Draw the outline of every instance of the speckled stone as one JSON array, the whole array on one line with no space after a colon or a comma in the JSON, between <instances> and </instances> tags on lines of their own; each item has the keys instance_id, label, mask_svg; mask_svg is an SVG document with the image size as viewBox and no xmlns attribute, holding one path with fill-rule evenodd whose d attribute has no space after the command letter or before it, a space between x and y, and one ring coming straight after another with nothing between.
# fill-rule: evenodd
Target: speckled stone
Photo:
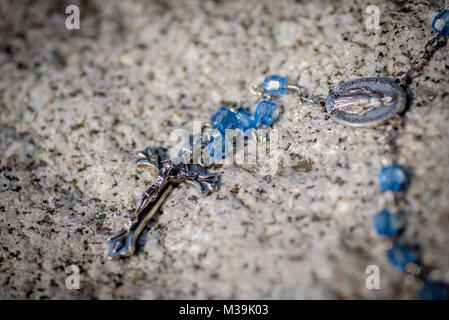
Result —
<instances>
[{"instance_id":1,"label":"speckled stone","mask_svg":"<svg viewBox=\"0 0 449 320\"><path fill-rule=\"evenodd\" d=\"M388 245L372 230L373 215L388 205L388 196L380 191L377 178L383 153L381 130L349 128L333 122L326 113L310 105L302 105L292 96L279 98L280 113L274 127L280 131L280 147L270 159L257 166L242 165L226 166L214 170L223 175L219 192L203 198L194 188L182 185L172 193L140 239L137 254L126 260L106 261L108 236L123 226L145 187L155 177L135 167L133 152L146 147L168 147L169 134L176 128L191 129L192 120L210 121L212 113L229 101L250 101L254 113L257 100L246 90L252 81L261 81L270 73L289 77L289 83L302 85L315 95L326 95L332 88L357 77L388 76L404 70L414 55L418 54L430 36L432 19L447 2L397 1L148 1L82 1L80 30L65 30L65 6L77 1L42 1L25 3L9 0L1 4L0 38L0 298L12 299L209 298L269 299L414 298L420 284L404 285L404 278L389 265L386 254ZM399 162L413 170L413 180L407 191L407 227L403 239L422 248L422 260L432 280L449 282L449 147L449 53L446 44L408 88L414 94L398 134ZM367 4L377 3L381 11L380 30L366 30L364 21ZM380 266L381 290L366 290L366 266L373 264ZM80 290L67 290L65 268L73 263L81 269ZM275 172L265 170L278 158L283 160Z\"/></svg>"}]
</instances>

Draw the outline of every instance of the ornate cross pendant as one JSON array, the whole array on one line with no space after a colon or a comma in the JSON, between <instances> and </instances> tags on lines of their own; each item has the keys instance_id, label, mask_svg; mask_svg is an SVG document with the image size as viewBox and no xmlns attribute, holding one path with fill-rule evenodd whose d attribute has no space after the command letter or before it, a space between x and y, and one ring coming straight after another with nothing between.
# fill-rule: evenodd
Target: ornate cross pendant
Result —
<instances>
[{"instance_id":1,"label":"ornate cross pendant","mask_svg":"<svg viewBox=\"0 0 449 320\"><path fill-rule=\"evenodd\" d=\"M151 218L156 212L175 185L185 181L198 187L203 194L207 194L218 189L218 184L219 176L211 174L205 174L195 169L194 165L182 164L175 164L169 160L161 160L160 156L149 147L144 150L136 153L136 163L139 165L153 166L158 170L158 174L154 181L151 185L143 194L136 209L127 226L111 236L108 240L109 249L108 258L113 259L130 256L135 252L137 239Z\"/></svg>"}]
</instances>

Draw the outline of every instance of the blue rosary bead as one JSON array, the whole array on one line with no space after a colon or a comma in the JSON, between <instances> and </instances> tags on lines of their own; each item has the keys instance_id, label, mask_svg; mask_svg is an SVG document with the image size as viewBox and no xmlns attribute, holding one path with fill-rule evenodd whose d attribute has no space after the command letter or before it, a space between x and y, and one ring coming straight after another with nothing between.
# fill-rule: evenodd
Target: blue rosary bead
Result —
<instances>
[{"instance_id":1,"label":"blue rosary bead","mask_svg":"<svg viewBox=\"0 0 449 320\"><path fill-rule=\"evenodd\" d=\"M211 157L217 160L219 160L225 158L232 150L232 143L226 136L220 135L213 137L209 143L205 148L205 150L209 153Z\"/></svg>"},{"instance_id":2,"label":"blue rosary bead","mask_svg":"<svg viewBox=\"0 0 449 320\"><path fill-rule=\"evenodd\" d=\"M378 234L392 238L396 236L400 229L400 221L396 215L386 210L381 210L374 218L374 227Z\"/></svg>"},{"instance_id":3,"label":"blue rosary bead","mask_svg":"<svg viewBox=\"0 0 449 320\"><path fill-rule=\"evenodd\" d=\"M264 81L264 92L271 96L279 96L288 93L288 89L286 87L288 84L288 80L287 78L276 75L270 75L272 76L267 76Z\"/></svg>"},{"instance_id":4,"label":"blue rosary bead","mask_svg":"<svg viewBox=\"0 0 449 320\"><path fill-rule=\"evenodd\" d=\"M422 287L419 292L419 298L423 300L448 300L449 298L449 287L446 283L429 280L427 280Z\"/></svg>"},{"instance_id":5,"label":"blue rosary bead","mask_svg":"<svg viewBox=\"0 0 449 320\"><path fill-rule=\"evenodd\" d=\"M254 127L255 117L252 113L246 110L242 109L236 113L237 123L236 127L241 130L244 131L250 128Z\"/></svg>"},{"instance_id":6,"label":"blue rosary bead","mask_svg":"<svg viewBox=\"0 0 449 320\"><path fill-rule=\"evenodd\" d=\"M449 11L447 10L442 10L434 19L432 25L432 29L442 36L446 36L445 37L449 36Z\"/></svg>"},{"instance_id":7,"label":"blue rosary bead","mask_svg":"<svg viewBox=\"0 0 449 320\"><path fill-rule=\"evenodd\" d=\"M409 263L416 263L418 259L417 253L413 248L408 245L404 244L400 244L396 243L387 253L391 264L399 271L404 271L406 267Z\"/></svg>"},{"instance_id":8,"label":"blue rosary bead","mask_svg":"<svg viewBox=\"0 0 449 320\"><path fill-rule=\"evenodd\" d=\"M391 190L389 191L397 192L403 190L406 186L408 182L407 176L400 166L396 164L382 168L379 174L379 178L382 191Z\"/></svg>"},{"instance_id":9,"label":"blue rosary bead","mask_svg":"<svg viewBox=\"0 0 449 320\"><path fill-rule=\"evenodd\" d=\"M212 117L212 125L211 123L212 128L216 129L220 131L222 135L225 135L225 131L228 129L234 129L237 124L237 119L235 113L228 109L224 107L223 107L216 111Z\"/></svg>"},{"instance_id":10,"label":"blue rosary bead","mask_svg":"<svg viewBox=\"0 0 449 320\"><path fill-rule=\"evenodd\" d=\"M277 105L274 103L267 100L262 100L258 105L256 111L255 119L255 123L254 128L258 128L262 125L271 126L277 118L278 114L277 109Z\"/></svg>"}]
</instances>

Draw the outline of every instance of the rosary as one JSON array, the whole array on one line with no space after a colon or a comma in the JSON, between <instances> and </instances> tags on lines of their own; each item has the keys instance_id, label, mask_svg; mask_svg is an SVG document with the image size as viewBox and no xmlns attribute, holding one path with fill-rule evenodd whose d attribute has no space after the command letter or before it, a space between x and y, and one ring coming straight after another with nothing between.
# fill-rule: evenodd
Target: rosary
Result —
<instances>
[{"instance_id":1,"label":"rosary","mask_svg":"<svg viewBox=\"0 0 449 320\"><path fill-rule=\"evenodd\" d=\"M395 144L396 133L402 122L401 114L405 108L407 99L404 89L423 68L437 50L446 44L449 33L449 10L443 10L433 19L432 28L435 32L425 45L423 53L414 59L407 70L393 79L380 77L361 78L347 82L332 90L326 98L309 95L304 88L288 84L287 78L276 75L267 76L262 85L254 84L250 86L251 92L263 99L257 105L255 115L241 106L228 108L223 107L214 113L211 123L203 126L200 134L190 135L188 143L178 152L177 157L168 159L163 157L161 152L157 152L150 148L136 153L137 164L155 168L159 173L151 185L143 194L127 226L113 235L108 240L109 249L108 258L113 259L130 256L135 252L137 239L151 218L157 211L174 187L181 182L187 182L197 186L201 193L206 194L218 190L219 176L205 172L217 162L231 156L234 145L228 137L227 131L237 130L248 138L254 136L255 130L272 125L278 118L278 109L274 99L282 95L292 93L297 95L302 103L317 105L328 113L332 119L342 124L355 127L372 127L380 125L385 139L385 159L379 175L380 188L390 196L390 209L383 209L374 216L374 227L377 233L391 241L391 247L386 254L393 267L399 271L422 281L423 285L419 292L420 299L449 299L449 284L426 279L421 274L418 250L400 239L405 227L405 218L403 214L396 213L404 204L406 190L411 181L410 175L397 162L397 148Z\"/></svg>"}]
</instances>

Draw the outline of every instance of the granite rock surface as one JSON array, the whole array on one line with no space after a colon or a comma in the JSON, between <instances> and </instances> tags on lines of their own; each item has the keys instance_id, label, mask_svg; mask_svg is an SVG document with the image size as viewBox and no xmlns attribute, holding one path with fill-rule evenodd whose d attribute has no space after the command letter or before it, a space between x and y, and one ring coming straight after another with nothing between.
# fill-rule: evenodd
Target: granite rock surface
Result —
<instances>
[{"instance_id":1,"label":"granite rock surface","mask_svg":"<svg viewBox=\"0 0 449 320\"><path fill-rule=\"evenodd\" d=\"M384 255L389 245L375 234L372 224L374 214L388 205L388 196L380 191L377 175L382 165L384 149L382 128L350 128L332 121L324 111L289 96L281 98L282 112L273 127L280 132L280 145L271 158L257 166L231 165L214 169L223 177L219 191L206 197L187 185L177 187L141 236L136 254L128 259L108 262L106 238L126 223L144 189L155 176L136 168L133 152L148 146L168 148L170 132L180 127L191 131L192 120L207 122L218 107L233 101L246 101L254 106L257 101L248 91L249 83L277 73L308 89L313 95L326 96L331 89L356 77L391 76L405 70L430 37L432 19L447 2L441 1L317 1L0 1L0 291L0 299L101 299L124 298L149 299L342 299L413 298L420 285L394 271ZM397 133L398 162L413 171L413 180L407 192L403 209L408 217L404 240L419 246L426 274L432 279L449 281L449 58L447 43L414 79L407 90L409 103ZM79 5L81 16L79 31L65 29L65 8L72 3ZM365 285L368 265L380 267L380 290L368 290ZM366 29L367 4L376 4L380 11L379 29ZM80 268L80 290L68 290L66 268L72 264ZM284 160L275 172L268 173L262 168L281 156Z\"/></svg>"}]
</instances>

